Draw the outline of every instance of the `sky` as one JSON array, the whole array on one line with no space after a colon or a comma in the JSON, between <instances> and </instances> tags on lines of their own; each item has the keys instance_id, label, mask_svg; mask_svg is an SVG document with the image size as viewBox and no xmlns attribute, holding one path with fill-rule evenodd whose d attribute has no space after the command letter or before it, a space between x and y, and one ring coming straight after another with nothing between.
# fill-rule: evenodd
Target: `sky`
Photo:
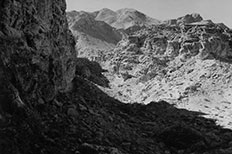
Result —
<instances>
[{"instance_id":1,"label":"sky","mask_svg":"<svg viewBox=\"0 0 232 154\"><path fill-rule=\"evenodd\" d=\"M142 12L149 16L160 20L164 20L176 18L188 14L194 13L198 13L205 19L211 19L213 22L226 24L228 27L232 28L232 0L66 0L67 4L67 9L68 11L72 10L83 11L91 12L99 10L103 8L108 8L115 11L116 10L124 8L132 8Z\"/></svg>"}]
</instances>

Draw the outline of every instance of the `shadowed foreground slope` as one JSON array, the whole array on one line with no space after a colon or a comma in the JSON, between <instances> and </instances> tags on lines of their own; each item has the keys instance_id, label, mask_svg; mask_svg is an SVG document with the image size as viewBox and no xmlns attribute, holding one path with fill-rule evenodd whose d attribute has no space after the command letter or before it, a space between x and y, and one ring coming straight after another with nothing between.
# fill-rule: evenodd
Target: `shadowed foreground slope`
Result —
<instances>
[{"instance_id":1,"label":"shadowed foreground slope","mask_svg":"<svg viewBox=\"0 0 232 154\"><path fill-rule=\"evenodd\" d=\"M198 113L177 109L165 102L153 102L147 105L135 104L123 104L105 94L96 87L80 77L77 77L73 82L75 83L74 90L68 93L60 93L51 103L38 104L34 107L29 108L24 112L13 114L3 123L0 131L1 137L1 150L5 153L84 153L139 153L159 153L164 154L165 152L174 153L194 153L198 154L203 153L229 153L231 149L232 131L223 129L215 125L214 121L200 117Z\"/></svg>"},{"instance_id":2,"label":"shadowed foreground slope","mask_svg":"<svg viewBox=\"0 0 232 154\"><path fill-rule=\"evenodd\" d=\"M231 152L232 131L221 128L215 125L214 121L199 117L198 113L190 112L186 110L179 110L165 102L151 103L147 105L135 104L124 104L108 96L91 83L83 78L75 74L76 68L74 45L73 38L70 34L65 17L65 0L48 0L44 1L34 0L29 0L25 1L21 0L6 0L0 2L0 44L1 42L0 81L0 153L9 154L75 154L125 154L129 153L138 154L145 154L149 153L160 154L182 153L209 154L219 153L224 154Z\"/></svg>"}]
</instances>

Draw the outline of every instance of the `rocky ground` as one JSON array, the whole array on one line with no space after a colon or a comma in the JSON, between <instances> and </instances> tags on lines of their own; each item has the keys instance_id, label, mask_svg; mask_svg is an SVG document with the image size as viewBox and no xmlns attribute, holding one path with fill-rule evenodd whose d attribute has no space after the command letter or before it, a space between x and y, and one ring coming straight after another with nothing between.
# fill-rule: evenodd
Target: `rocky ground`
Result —
<instances>
[{"instance_id":1,"label":"rocky ground","mask_svg":"<svg viewBox=\"0 0 232 154\"><path fill-rule=\"evenodd\" d=\"M164 101L152 102L146 105L142 104L125 104L111 97L102 91L94 84L99 82L98 78L104 70L95 63L82 58L76 58L75 43L70 31L68 29L68 25L65 11L66 5L64 0L43 1L37 0L32 1L16 0L6 1L0 1L0 107L0 153L9 154L126 154L145 154L149 153L160 154L230 154L232 150L232 131L216 125L214 120L201 117L202 113L189 111L184 109L178 109L172 105ZM123 76L125 81L130 78L126 72Z\"/></svg>"},{"instance_id":2,"label":"rocky ground","mask_svg":"<svg viewBox=\"0 0 232 154\"><path fill-rule=\"evenodd\" d=\"M102 89L110 95L124 102L132 103L137 102L146 104L153 101L165 100L177 106L177 107L206 113L209 118L217 119L218 123L228 128L232 128L231 103L232 103L231 60L232 49L231 48L231 31L226 27L220 25L222 24L215 24L211 21L205 21L197 15L197 20L191 20L184 25L179 21L187 21L182 19L170 26L170 23L150 28L146 28L136 32L120 42L114 51L115 54L108 54L110 61L103 62L103 66L110 71L105 74L110 81L111 89ZM189 18L189 15L185 17Z\"/></svg>"}]
</instances>

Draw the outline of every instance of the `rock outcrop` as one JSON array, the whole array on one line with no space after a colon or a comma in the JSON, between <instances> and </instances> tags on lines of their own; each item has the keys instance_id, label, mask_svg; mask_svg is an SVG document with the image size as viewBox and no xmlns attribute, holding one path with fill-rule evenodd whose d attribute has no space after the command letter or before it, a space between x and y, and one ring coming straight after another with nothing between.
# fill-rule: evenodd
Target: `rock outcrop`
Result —
<instances>
[{"instance_id":1,"label":"rock outcrop","mask_svg":"<svg viewBox=\"0 0 232 154\"><path fill-rule=\"evenodd\" d=\"M202 21L204 19L199 15L201 14L194 13L192 14L188 14L182 17L177 18L177 24L187 24L191 23L198 22Z\"/></svg>"},{"instance_id":2,"label":"rock outcrop","mask_svg":"<svg viewBox=\"0 0 232 154\"><path fill-rule=\"evenodd\" d=\"M204 19L199 15L201 14L194 13L192 14L188 14L182 17L176 18L178 19L173 19L167 20L162 22L162 24L171 25L180 25L193 23L202 21Z\"/></svg>"},{"instance_id":3,"label":"rock outcrop","mask_svg":"<svg viewBox=\"0 0 232 154\"><path fill-rule=\"evenodd\" d=\"M107 71L103 69L99 63L95 61L91 61L86 58L77 58L76 67L76 75L78 75L88 80L93 82L94 83L103 87L109 87L109 82L107 78L102 73Z\"/></svg>"},{"instance_id":4,"label":"rock outcrop","mask_svg":"<svg viewBox=\"0 0 232 154\"><path fill-rule=\"evenodd\" d=\"M4 72L2 78L5 78L6 82L10 82L14 86L19 89L22 94L29 92L37 91L35 98L41 97L48 101L52 100L58 91L68 91L71 87L71 83L75 74L75 68L74 59L76 55L74 45L74 40L68 28L65 14L65 7L66 5L64 1L29 1L24 3L20 1L2 1L1 4L0 18L1 22L0 42L1 52L1 71Z\"/></svg>"},{"instance_id":5,"label":"rock outcrop","mask_svg":"<svg viewBox=\"0 0 232 154\"><path fill-rule=\"evenodd\" d=\"M187 15L182 18L177 19L182 22L181 24L165 25L154 26L137 31L131 35L119 42L117 46L114 50L114 54L105 55L110 63L109 68L110 72L106 74L110 81L111 89L106 90L110 95L123 101L132 102L148 103L153 100L164 100L177 104L181 107L197 111L200 110L206 112L212 118L216 118L221 125L232 128L230 111L232 102L232 98L229 94L232 90L232 83L230 79L232 56L231 39L232 33L230 29L222 24L216 24L209 20L204 20L198 15ZM226 102L227 106L222 104L217 102Z\"/></svg>"}]
</instances>

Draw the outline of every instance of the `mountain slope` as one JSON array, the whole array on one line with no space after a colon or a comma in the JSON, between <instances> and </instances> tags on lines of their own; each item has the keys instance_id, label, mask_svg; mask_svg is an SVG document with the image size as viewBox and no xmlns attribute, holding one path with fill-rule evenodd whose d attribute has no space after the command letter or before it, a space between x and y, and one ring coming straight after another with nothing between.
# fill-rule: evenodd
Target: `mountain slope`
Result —
<instances>
[{"instance_id":1,"label":"mountain slope","mask_svg":"<svg viewBox=\"0 0 232 154\"><path fill-rule=\"evenodd\" d=\"M93 56L91 57L98 56L99 52L113 49L117 43L121 40L122 36L120 32L113 28L109 25L102 21L96 21L93 16L92 14L85 12L79 12L73 11L67 13L68 23L69 21L69 27L75 37L76 41L77 41L76 48L79 53L79 56L88 57L90 58L91 54Z\"/></svg>"},{"instance_id":2,"label":"mountain slope","mask_svg":"<svg viewBox=\"0 0 232 154\"><path fill-rule=\"evenodd\" d=\"M221 125L232 128L231 118L232 98L230 94L232 90L231 70L232 54L232 33L227 27L220 24L215 24L211 21L206 21L200 19L189 21L182 24L167 24L144 29L134 33L126 39L120 41L114 51L114 56L109 55L109 65L107 66L110 72L105 74L111 82L111 89L105 89L111 96L131 103L135 102L148 103L153 100L165 100L174 103L179 107L202 112L209 114L207 117L216 118ZM182 21L183 18L178 18Z\"/></svg>"},{"instance_id":3,"label":"mountain slope","mask_svg":"<svg viewBox=\"0 0 232 154\"><path fill-rule=\"evenodd\" d=\"M103 41L113 44L117 44L118 42L121 38L120 34L114 29L104 22L94 20L89 14L85 12L81 12L79 15L79 17L75 17L74 19L70 19L69 21L70 27L70 29L74 31L78 31L86 34ZM70 20L74 20L72 24Z\"/></svg>"},{"instance_id":4,"label":"mountain slope","mask_svg":"<svg viewBox=\"0 0 232 154\"><path fill-rule=\"evenodd\" d=\"M97 58L99 62L102 60L102 52L106 52L114 49L116 44L124 37L128 34L125 34L142 28L141 27L159 23L159 20L153 19L138 11L133 9L122 9L115 12L106 8L99 11L93 12L92 13L81 11L79 12L75 11L67 12L67 17L70 29L75 37L77 43L76 45L76 49L78 52L78 56L82 57L86 57L92 60Z\"/></svg>"},{"instance_id":5,"label":"mountain slope","mask_svg":"<svg viewBox=\"0 0 232 154\"><path fill-rule=\"evenodd\" d=\"M193 23L202 21L204 19L199 15L201 14L194 13L192 14L188 14L182 17L180 17L176 19L167 20L162 22L164 24L173 25L177 24L180 25Z\"/></svg>"}]
</instances>

